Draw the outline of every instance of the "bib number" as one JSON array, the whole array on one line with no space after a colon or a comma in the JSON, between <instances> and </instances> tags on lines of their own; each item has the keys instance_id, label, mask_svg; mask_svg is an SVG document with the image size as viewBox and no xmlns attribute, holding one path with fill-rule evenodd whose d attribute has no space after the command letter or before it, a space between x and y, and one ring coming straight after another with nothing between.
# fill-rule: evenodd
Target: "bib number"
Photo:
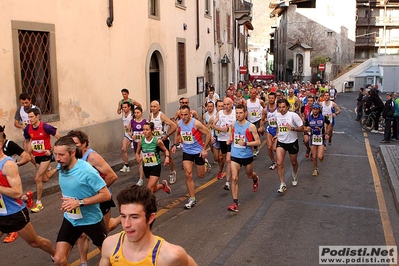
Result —
<instances>
[{"instance_id":1,"label":"bib number","mask_svg":"<svg viewBox=\"0 0 399 266\"><path fill-rule=\"evenodd\" d=\"M6 208L4 200L2 194L0 194L0 214L7 214L7 208Z\"/></svg>"},{"instance_id":2,"label":"bib number","mask_svg":"<svg viewBox=\"0 0 399 266\"><path fill-rule=\"evenodd\" d=\"M184 144L194 144L194 140L192 134L192 132L190 131L182 131L181 134L182 139Z\"/></svg>"},{"instance_id":3,"label":"bib number","mask_svg":"<svg viewBox=\"0 0 399 266\"><path fill-rule=\"evenodd\" d=\"M323 140L322 135L313 135L312 138L312 145L321 146L323 144Z\"/></svg>"},{"instance_id":4,"label":"bib number","mask_svg":"<svg viewBox=\"0 0 399 266\"><path fill-rule=\"evenodd\" d=\"M135 135L134 142L138 142L144 137L143 132L144 131L134 131L133 133L134 137Z\"/></svg>"},{"instance_id":5,"label":"bib number","mask_svg":"<svg viewBox=\"0 0 399 266\"><path fill-rule=\"evenodd\" d=\"M150 152L148 153L142 153L143 163L144 161L144 166L154 166L158 164L157 159L154 152Z\"/></svg>"},{"instance_id":6,"label":"bib number","mask_svg":"<svg viewBox=\"0 0 399 266\"><path fill-rule=\"evenodd\" d=\"M37 152L43 152L45 151L44 140L33 140L32 143L32 149Z\"/></svg>"},{"instance_id":7,"label":"bib number","mask_svg":"<svg viewBox=\"0 0 399 266\"><path fill-rule=\"evenodd\" d=\"M235 132L234 137L234 147L237 148L243 149L247 148L245 146L241 146L239 143L240 140L245 141L245 136L241 134L236 134Z\"/></svg>"},{"instance_id":8,"label":"bib number","mask_svg":"<svg viewBox=\"0 0 399 266\"><path fill-rule=\"evenodd\" d=\"M82 219L83 217L83 215L82 215L80 207L78 207L72 210L67 212L68 219L69 218L75 220ZM76 200L77 198L72 197L64 196L64 198L71 198Z\"/></svg>"}]
</instances>

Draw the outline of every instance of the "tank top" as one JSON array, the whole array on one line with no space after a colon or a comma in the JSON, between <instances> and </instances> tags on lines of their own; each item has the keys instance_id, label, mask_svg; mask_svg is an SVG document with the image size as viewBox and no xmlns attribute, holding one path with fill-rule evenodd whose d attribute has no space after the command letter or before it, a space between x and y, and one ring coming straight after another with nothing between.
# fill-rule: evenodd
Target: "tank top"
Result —
<instances>
[{"instance_id":1,"label":"tank top","mask_svg":"<svg viewBox=\"0 0 399 266\"><path fill-rule=\"evenodd\" d=\"M0 194L0 216L6 216L11 215L20 211L25 208L25 203L20 199L15 199L5 195ZM0 162L0 186L5 187L11 187L6 177L2 172L4 163L9 160L14 161L12 158L7 156L1 161Z\"/></svg>"},{"instance_id":2,"label":"tank top","mask_svg":"<svg viewBox=\"0 0 399 266\"><path fill-rule=\"evenodd\" d=\"M321 114L319 114L317 118L313 117L313 115L309 115L308 120L309 125L311 129L311 137L312 145L316 145L321 146L323 143L323 134L322 136L324 129L324 116ZM323 130L321 130L317 128L321 128Z\"/></svg>"},{"instance_id":3,"label":"tank top","mask_svg":"<svg viewBox=\"0 0 399 266\"><path fill-rule=\"evenodd\" d=\"M276 128L277 126L277 120L276 116L277 112L277 105L273 112L272 113L269 107L270 106L267 106L267 120L270 127Z\"/></svg>"},{"instance_id":4,"label":"tank top","mask_svg":"<svg viewBox=\"0 0 399 266\"><path fill-rule=\"evenodd\" d=\"M260 103L260 99L256 98L255 103L252 103L250 99L247 100L247 110L248 114L247 116L247 120L252 123L259 121L261 118L261 116L263 108Z\"/></svg>"},{"instance_id":5,"label":"tank top","mask_svg":"<svg viewBox=\"0 0 399 266\"><path fill-rule=\"evenodd\" d=\"M328 120L333 123L333 121L334 117L332 116L333 112L333 105L331 101L330 100L330 104L328 105L325 104L325 102L322 102L322 115L326 117L327 117Z\"/></svg>"},{"instance_id":6,"label":"tank top","mask_svg":"<svg viewBox=\"0 0 399 266\"><path fill-rule=\"evenodd\" d=\"M219 119L218 124L220 127L232 125L231 124L236 121L236 118L234 110L233 109L229 115L224 114L224 110L220 110L218 114L219 115ZM220 141L226 141L229 139L231 132L231 126L230 126L227 132L219 132L218 139Z\"/></svg>"},{"instance_id":7,"label":"tank top","mask_svg":"<svg viewBox=\"0 0 399 266\"><path fill-rule=\"evenodd\" d=\"M35 129L34 130L32 125L30 123L28 130L28 134L30 135L31 139L33 154L35 156L45 156L45 150L51 150L51 148L50 135L44 131L44 123L40 122L39 127Z\"/></svg>"},{"instance_id":8,"label":"tank top","mask_svg":"<svg viewBox=\"0 0 399 266\"><path fill-rule=\"evenodd\" d=\"M160 110L159 113L157 117L154 117L153 113L151 113L151 118L150 122L154 123L154 131L153 135L157 137L158 138L162 138L162 137L164 134L163 128L163 124L161 118L161 116L162 112Z\"/></svg>"},{"instance_id":9,"label":"tank top","mask_svg":"<svg viewBox=\"0 0 399 266\"><path fill-rule=\"evenodd\" d=\"M156 241L153 247L149 252L148 254L142 261L138 262L133 262L129 261L124 257L122 247L125 235L125 231L121 231L119 238L112 256L111 255L110 261L111 265L118 266L118 265L123 266L155 266L157 265L157 261L162 244L164 241L164 239L158 236L156 236Z\"/></svg>"},{"instance_id":10,"label":"tank top","mask_svg":"<svg viewBox=\"0 0 399 266\"><path fill-rule=\"evenodd\" d=\"M297 97L295 96L290 99L288 96L287 99L288 101L290 106L289 107L289 111L291 111L295 112L296 108L296 103Z\"/></svg>"},{"instance_id":11,"label":"tank top","mask_svg":"<svg viewBox=\"0 0 399 266\"><path fill-rule=\"evenodd\" d=\"M183 143L183 152L191 155L198 154L202 151L204 145L202 141L202 133L198 130L194 128L194 123L196 120L195 118L191 118L190 122L186 125L181 119L179 122L179 127L180 133Z\"/></svg>"},{"instance_id":12,"label":"tank top","mask_svg":"<svg viewBox=\"0 0 399 266\"><path fill-rule=\"evenodd\" d=\"M160 158L159 153L157 150L158 145L157 143L158 139L154 136L149 142L145 137L141 139L142 156L143 162L143 166L147 167L159 165L161 163L161 159Z\"/></svg>"},{"instance_id":13,"label":"tank top","mask_svg":"<svg viewBox=\"0 0 399 266\"><path fill-rule=\"evenodd\" d=\"M216 115L216 111L215 109L212 115L209 115L208 111L207 113L206 111L205 119L206 123L209 123L210 119L211 118L215 119ZM214 136L214 130L211 126L210 128L211 136Z\"/></svg>"},{"instance_id":14,"label":"tank top","mask_svg":"<svg viewBox=\"0 0 399 266\"><path fill-rule=\"evenodd\" d=\"M131 125L132 133L135 137L136 135L136 139L134 139L134 142L138 142L137 143L144 137L143 132L143 127L146 122L147 122L146 119L142 119L142 121L141 122L137 122L136 119L132 119L131 121Z\"/></svg>"},{"instance_id":15,"label":"tank top","mask_svg":"<svg viewBox=\"0 0 399 266\"><path fill-rule=\"evenodd\" d=\"M125 127L128 126L130 123L131 125L132 115L130 112L126 117L124 113L123 112L122 118L123 122L124 130L125 133L129 133L127 128Z\"/></svg>"},{"instance_id":16,"label":"tank top","mask_svg":"<svg viewBox=\"0 0 399 266\"><path fill-rule=\"evenodd\" d=\"M31 124L30 120L28 116L28 113L25 112L24 106L21 106L20 109L20 113L19 111L20 115L22 124L26 126L29 124ZM34 105L33 105L28 109L35 108L37 107Z\"/></svg>"},{"instance_id":17,"label":"tank top","mask_svg":"<svg viewBox=\"0 0 399 266\"><path fill-rule=\"evenodd\" d=\"M252 148L249 146L242 146L238 144L239 140L243 140L246 142L254 141L251 133L249 129L249 127L251 123L248 121L243 125L241 125L236 121L232 130L233 141L231 147L231 156L237 158L244 159L248 158L252 158L253 156Z\"/></svg>"}]
</instances>

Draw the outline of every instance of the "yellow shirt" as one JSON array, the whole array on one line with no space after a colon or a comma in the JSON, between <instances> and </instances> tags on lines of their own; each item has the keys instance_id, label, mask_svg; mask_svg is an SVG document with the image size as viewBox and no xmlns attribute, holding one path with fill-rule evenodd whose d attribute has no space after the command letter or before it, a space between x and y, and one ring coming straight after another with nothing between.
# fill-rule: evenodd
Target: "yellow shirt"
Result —
<instances>
[{"instance_id":1,"label":"yellow shirt","mask_svg":"<svg viewBox=\"0 0 399 266\"><path fill-rule=\"evenodd\" d=\"M132 262L127 260L123 255L122 245L124 240L125 232L126 231L122 231L120 234L119 238L112 256L111 255L110 261L111 265L116 266L120 265L133 266L137 265L144 266L156 266L157 264L157 260L160 250L162 243L163 243L164 239L158 236L156 236L156 241L153 247L148 254L142 261L136 262Z\"/></svg>"}]
</instances>

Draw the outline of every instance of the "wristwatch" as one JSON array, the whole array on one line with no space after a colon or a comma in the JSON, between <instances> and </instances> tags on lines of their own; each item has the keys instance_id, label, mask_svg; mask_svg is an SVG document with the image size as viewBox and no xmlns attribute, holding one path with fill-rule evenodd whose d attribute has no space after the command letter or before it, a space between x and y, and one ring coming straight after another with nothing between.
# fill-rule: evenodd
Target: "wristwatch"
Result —
<instances>
[{"instance_id":1,"label":"wristwatch","mask_svg":"<svg viewBox=\"0 0 399 266\"><path fill-rule=\"evenodd\" d=\"M80 207L85 205L84 202L84 200L82 199L80 200L78 200L79 204Z\"/></svg>"},{"instance_id":2,"label":"wristwatch","mask_svg":"<svg viewBox=\"0 0 399 266\"><path fill-rule=\"evenodd\" d=\"M297 128L293 126L291 129L293 131L297 130L295 129Z\"/></svg>"}]
</instances>

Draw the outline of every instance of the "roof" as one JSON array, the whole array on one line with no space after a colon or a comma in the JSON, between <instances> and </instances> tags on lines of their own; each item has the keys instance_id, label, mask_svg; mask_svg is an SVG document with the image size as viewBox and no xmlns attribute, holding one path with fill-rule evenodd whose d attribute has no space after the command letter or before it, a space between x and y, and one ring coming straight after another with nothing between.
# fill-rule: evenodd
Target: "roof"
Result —
<instances>
[{"instance_id":1,"label":"roof","mask_svg":"<svg viewBox=\"0 0 399 266\"><path fill-rule=\"evenodd\" d=\"M285 1L283 1L281 2L276 5L275 6L271 13L270 12L270 17L276 16L280 16L281 14L281 13L285 12L285 11L288 7L289 6L285 4Z\"/></svg>"},{"instance_id":2,"label":"roof","mask_svg":"<svg viewBox=\"0 0 399 266\"><path fill-rule=\"evenodd\" d=\"M289 47L290 50L294 50L295 48L300 47L304 49L305 50L311 50L314 48L306 44L302 43L301 44L298 40L293 46Z\"/></svg>"}]
</instances>

